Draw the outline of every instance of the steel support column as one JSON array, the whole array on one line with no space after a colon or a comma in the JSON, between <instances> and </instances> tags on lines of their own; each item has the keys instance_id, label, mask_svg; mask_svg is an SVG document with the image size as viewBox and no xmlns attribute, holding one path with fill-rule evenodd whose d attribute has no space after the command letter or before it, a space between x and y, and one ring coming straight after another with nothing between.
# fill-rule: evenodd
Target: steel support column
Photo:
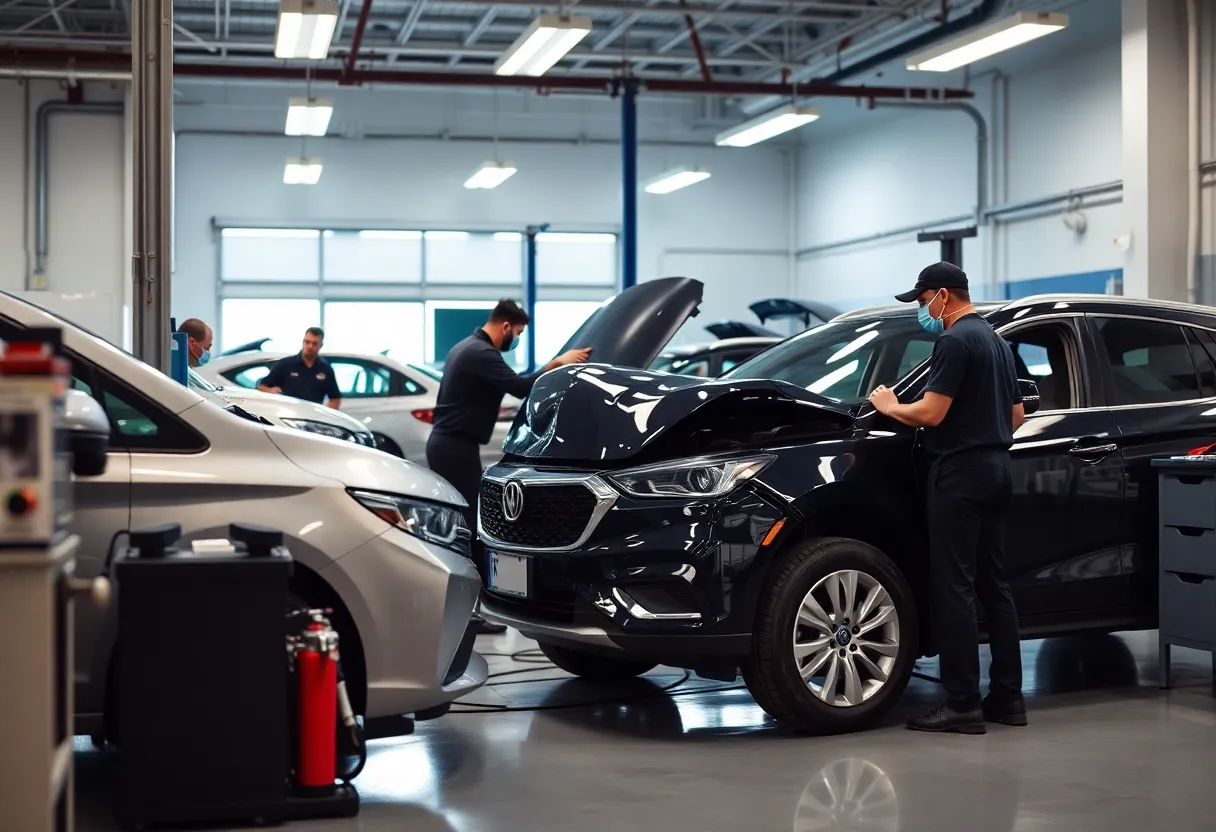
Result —
<instances>
[{"instance_id":1,"label":"steel support column","mask_svg":"<svg viewBox=\"0 0 1216 832\"><path fill-rule=\"evenodd\" d=\"M145 0L132 4L132 21L133 193L133 342L135 355L166 374L170 371L170 305L173 145L172 120L173 92L173 17L171 0Z\"/></svg>"},{"instance_id":2,"label":"steel support column","mask_svg":"<svg viewBox=\"0 0 1216 832\"><path fill-rule=\"evenodd\" d=\"M637 127L637 101L638 83L636 79L627 78L620 81L620 92L622 116L621 142L622 156L622 219L621 242L621 291L637 284L637 204L638 192L637 165L638 144Z\"/></svg>"},{"instance_id":3,"label":"steel support column","mask_svg":"<svg viewBox=\"0 0 1216 832\"><path fill-rule=\"evenodd\" d=\"M528 226L525 235L525 277L524 308L529 318L529 336L527 340L527 372L533 372L536 368L536 312L537 290L537 235L548 229L549 224L544 224Z\"/></svg>"}]
</instances>

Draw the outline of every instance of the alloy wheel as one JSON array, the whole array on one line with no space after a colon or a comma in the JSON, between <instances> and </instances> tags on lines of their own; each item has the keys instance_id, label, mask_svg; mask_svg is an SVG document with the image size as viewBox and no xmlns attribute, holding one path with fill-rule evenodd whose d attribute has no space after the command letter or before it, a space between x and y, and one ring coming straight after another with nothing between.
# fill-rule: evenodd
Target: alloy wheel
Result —
<instances>
[{"instance_id":1,"label":"alloy wheel","mask_svg":"<svg viewBox=\"0 0 1216 832\"><path fill-rule=\"evenodd\" d=\"M818 581L804 597L799 607L792 634L792 650L799 673L814 695L830 706L845 708L861 705L883 689L891 676L900 648L899 618L892 596L880 582L868 573L854 570L843 570L831 573Z\"/></svg>"}]
</instances>

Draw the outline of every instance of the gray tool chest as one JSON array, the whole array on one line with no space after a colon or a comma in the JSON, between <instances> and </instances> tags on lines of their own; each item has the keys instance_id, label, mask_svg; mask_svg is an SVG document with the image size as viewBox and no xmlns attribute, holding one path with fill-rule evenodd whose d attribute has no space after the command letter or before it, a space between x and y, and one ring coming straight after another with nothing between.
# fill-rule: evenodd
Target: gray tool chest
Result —
<instances>
[{"instance_id":1,"label":"gray tool chest","mask_svg":"<svg viewBox=\"0 0 1216 832\"><path fill-rule=\"evenodd\" d=\"M1159 476L1159 630L1160 650L1159 687L1166 690L1170 685L1171 645L1178 645L1212 652L1216 664L1216 456L1153 460Z\"/></svg>"}]
</instances>

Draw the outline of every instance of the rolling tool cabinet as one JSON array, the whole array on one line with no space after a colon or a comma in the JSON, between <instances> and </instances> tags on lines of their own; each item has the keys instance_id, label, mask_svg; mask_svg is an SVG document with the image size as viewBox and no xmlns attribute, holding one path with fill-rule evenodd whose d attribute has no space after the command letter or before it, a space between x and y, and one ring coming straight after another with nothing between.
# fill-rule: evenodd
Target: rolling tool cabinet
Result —
<instances>
[{"instance_id":1,"label":"rolling tool cabinet","mask_svg":"<svg viewBox=\"0 0 1216 832\"><path fill-rule=\"evenodd\" d=\"M1213 654L1213 671L1216 676L1216 456L1153 460L1159 480L1159 688L1170 688L1171 646L1176 645L1209 651Z\"/></svg>"}]
</instances>

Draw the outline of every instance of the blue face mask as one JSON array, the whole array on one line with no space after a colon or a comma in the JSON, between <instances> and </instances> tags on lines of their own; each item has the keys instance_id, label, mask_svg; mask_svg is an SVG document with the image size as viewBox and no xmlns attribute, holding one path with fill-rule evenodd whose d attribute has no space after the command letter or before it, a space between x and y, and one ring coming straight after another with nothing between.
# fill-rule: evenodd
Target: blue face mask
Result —
<instances>
[{"instance_id":1,"label":"blue face mask","mask_svg":"<svg viewBox=\"0 0 1216 832\"><path fill-rule=\"evenodd\" d=\"M210 351L205 348L198 358L198 362L199 366L205 365L209 362L210 358Z\"/></svg>"},{"instance_id":2,"label":"blue face mask","mask_svg":"<svg viewBox=\"0 0 1216 832\"><path fill-rule=\"evenodd\" d=\"M918 320L923 329L933 335L940 335L945 329L944 320L941 318L933 318L930 312L929 308L936 296L928 303L918 309Z\"/></svg>"}]
</instances>

